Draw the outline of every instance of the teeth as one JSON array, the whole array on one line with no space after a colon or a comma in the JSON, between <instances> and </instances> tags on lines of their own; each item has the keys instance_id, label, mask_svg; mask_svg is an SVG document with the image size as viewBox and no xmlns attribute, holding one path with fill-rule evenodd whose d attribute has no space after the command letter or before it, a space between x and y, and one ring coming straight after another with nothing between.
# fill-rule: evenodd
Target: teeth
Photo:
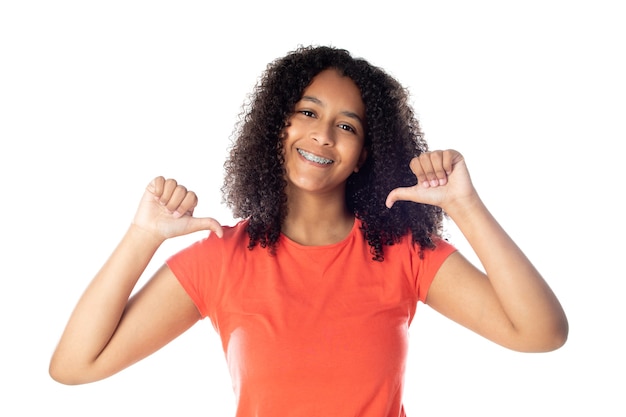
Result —
<instances>
[{"instance_id":1,"label":"teeth","mask_svg":"<svg viewBox=\"0 0 626 417\"><path fill-rule=\"evenodd\" d=\"M296 150L306 159L309 161L321 164L331 164L335 161L332 160L320 157L307 152L301 149Z\"/></svg>"}]
</instances>

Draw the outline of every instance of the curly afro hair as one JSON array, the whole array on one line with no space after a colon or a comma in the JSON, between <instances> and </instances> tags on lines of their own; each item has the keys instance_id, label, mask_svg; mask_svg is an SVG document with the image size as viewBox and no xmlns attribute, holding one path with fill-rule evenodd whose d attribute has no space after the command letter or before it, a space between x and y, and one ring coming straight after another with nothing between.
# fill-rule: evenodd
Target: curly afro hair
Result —
<instances>
[{"instance_id":1,"label":"curly afro hair","mask_svg":"<svg viewBox=\"0 0 626 417\"><path fill-rule=\"evenodd\" d=\"M399 201L389 210L385 205L386 196L396 187L416 184L416 179L409 167L410 160L428 149L409 101L408 91L383 70L360 58L355 58L346 50L325 46L300 47L268 65L245 105L234 133L229 155L225 163L225 179L222 188L224 203L232 210L235 217L248 219L249 250L258 245L275 253L283 221L287 213L286 181L283 160L282 130L305 89L320 71L331 68L352 79L360 90L366 113L365 145L367 149L367 159L363 166L349 177L346 188L347 207L362 221L362 231L370 246L374 261L384 260L384 246L393 244L408 233L412 233L413 242L420 245L421 249L434 247L433 237L441 235L443 212L439 207Z\"/></svg>"}]
</instances>

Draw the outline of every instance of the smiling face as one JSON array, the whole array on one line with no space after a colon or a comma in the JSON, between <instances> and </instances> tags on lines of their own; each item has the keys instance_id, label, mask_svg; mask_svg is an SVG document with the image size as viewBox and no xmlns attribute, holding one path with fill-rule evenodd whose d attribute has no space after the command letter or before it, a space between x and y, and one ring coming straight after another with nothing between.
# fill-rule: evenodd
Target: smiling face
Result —
<instances>
[{"instance_id":1,"label":"smiling face","mask_svg":"<svg viewBox=\"0 0 626 417\"><path fill-rule=\"evenodd\" d=\"M287 192L298 190L320 193L337 192L344 196L346 179L365 161L366 153L364 146L365 130L365 109L359 89L350 78L340 75L336 70L328 69L319 73L304 91L301 100L296 103L293 115L289 118L287 126L284 131L284 166L286 171L288 186Z\"/></svg>"}]
</instances>

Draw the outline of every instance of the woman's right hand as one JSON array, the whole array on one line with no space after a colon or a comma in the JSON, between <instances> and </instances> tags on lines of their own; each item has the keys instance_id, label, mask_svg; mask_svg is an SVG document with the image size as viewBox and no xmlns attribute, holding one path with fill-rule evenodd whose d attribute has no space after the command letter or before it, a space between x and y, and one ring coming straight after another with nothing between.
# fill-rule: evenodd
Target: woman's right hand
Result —
<instances>
[{"instance_id":1,"label":"woman's right hand","mask_svg":"<svg viewBox=\"0 0 626 417\"><path fill-rule=\"evenodd\" d=\"M174 180L157 177L147 186L132 224L120 242L84 292L73 311L50 362L50 375L56 380L65 384L79 384L95 381L116 373L156 351L190 327L201 318L196 306L167 265L158 269L148 283L131 297L133 290L159 246L165 239L202 230L210 230L222 237L222 226L213 218L194 218L193 212L197 204L196 194L179 185Z\"/></svg>"},{"instance_id":2,"label":"woman's right hand","mask_svg":"<svg viewBox=\"0 0 626 417\"><path fill-rule=\"evenodd\" d=\"M151 234L157 239L162 240L203 230L210 230L216 233L218 237L222 237L223 231L219 222L212 218L199 218L193 217L193 212L198 202L197 196L194 192L179 184L173 179L168 179L160 176L153 179L146 188L133 221L133 225Z\"/></svg>"}]
</instances>

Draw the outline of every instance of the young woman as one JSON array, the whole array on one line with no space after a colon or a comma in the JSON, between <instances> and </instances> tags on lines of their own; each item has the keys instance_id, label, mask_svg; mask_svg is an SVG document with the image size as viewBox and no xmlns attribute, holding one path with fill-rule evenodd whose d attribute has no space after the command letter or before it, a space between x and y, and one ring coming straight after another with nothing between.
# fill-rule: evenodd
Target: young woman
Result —
<instances>
[{"instance_id":1,"label":"young woman","mask_svg":"<svg viewBox=\"0 0 626 417\"><path fill-rule=\"evenodd\" d=\"M566 341L568 321L557 299L536 269L490 214L472 184L463 156L455 150L429 152L408 102L406 91L384 71L337 48L305 46L270 64L256 89L225 166L224 199L241 221L231 227L222 226L214 219L192 217L198 197L174 180L157 177L148 184L132 224L117 247L83 294L70 318L49 366L52 378L69 385L104 379L149 355L207 316L221 337L237 400L237 416L403 416L402 392L409 328L418 300L490 340L514 350L532 352L556 350ZM135 296L129 295L158 247L167 239L201 230L210 230L209 236L172 256ZM456 223L481 261L482 269L476 268L440 236L444 213Z\"/></svg>"}]
</instances>

